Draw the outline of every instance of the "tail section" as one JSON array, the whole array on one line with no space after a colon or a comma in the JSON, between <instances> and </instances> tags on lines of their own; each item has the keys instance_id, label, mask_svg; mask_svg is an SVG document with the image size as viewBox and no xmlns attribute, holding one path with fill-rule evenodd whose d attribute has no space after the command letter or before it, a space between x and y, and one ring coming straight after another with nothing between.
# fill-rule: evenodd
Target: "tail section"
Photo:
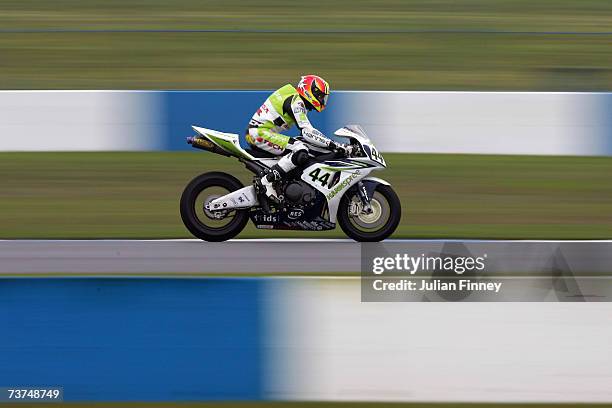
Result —
<instances>
[{"instance_id":1,"label":"tail section","mask_svg":"<svg viewBox=\"0 0 612 408\"><path fill-rule=\"evenodd\" d=\"M240 146L238 134L225 133L195 126L191 127L198 133L199 137L188 138L188 143L193 145L193 146L228 156L232 156L253 160L254 158Z\"/></svg>"}]
</instances>

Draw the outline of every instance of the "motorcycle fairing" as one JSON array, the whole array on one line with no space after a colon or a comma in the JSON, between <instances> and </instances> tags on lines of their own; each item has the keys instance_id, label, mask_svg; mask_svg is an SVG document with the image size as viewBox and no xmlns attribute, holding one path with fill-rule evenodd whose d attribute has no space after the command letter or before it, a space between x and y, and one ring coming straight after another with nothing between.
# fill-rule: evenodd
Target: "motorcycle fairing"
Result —
<instances>
[{"instance_id":1,"label":"motorcycle fairing","mask_svg":"<svg viewBox=\"0 0 612 408\"><path fill-rule=\"evenodd\" d=\"M327 201L329 212L329 221L335 224L337 217L337 212L341 199L345 192L369 174L376 167L366 161L355 159L338 159L318 163L314 163L303 170L301 179L316 189L324 195Z\"/></svg>"}]
</instances>

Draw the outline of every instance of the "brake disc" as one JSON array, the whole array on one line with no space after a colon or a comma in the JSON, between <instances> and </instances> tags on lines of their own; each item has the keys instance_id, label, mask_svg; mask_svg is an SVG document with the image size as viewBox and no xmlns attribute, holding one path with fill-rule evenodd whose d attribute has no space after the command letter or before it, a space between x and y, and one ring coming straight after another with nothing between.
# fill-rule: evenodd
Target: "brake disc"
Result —
<instances>
[{"instance_id":1,"label":"brake disc","mask_svg":"<svg viewBox=\"0 0 612 408\"><path fill-rule=\"evenodd\" d=\"M356 215L353 215L352 218L355 224L364 229L375 229L381 227L385 223L390 211L388 205L384 205L385 203L380 201L380 195L376 191L370 202L371 211L368 213L362 210Z\"/></svg>"}]
</instances>

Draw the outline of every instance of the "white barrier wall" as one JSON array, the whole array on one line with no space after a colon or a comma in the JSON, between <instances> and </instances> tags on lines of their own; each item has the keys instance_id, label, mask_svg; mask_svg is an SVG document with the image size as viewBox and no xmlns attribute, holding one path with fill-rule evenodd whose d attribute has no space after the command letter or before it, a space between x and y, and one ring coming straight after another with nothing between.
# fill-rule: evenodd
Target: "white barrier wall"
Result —
<instances>
[{"instance_id":1,"label":"white barrier wall","mask_svg":"<svg viewBox=\"0 0 612 408\"><path fill-rule=\"evenodd\" d=\"M358 278L315 278L277 282L278 289L270 292L268 334L265 339L269 357L268 396L280 400L349 401L480 402L612 402L612 354L609 349L612 336L612 305L608 303L360 303L360 283Z\"/></svg>"},{"instance_id":2,"label":"white barrier wall","mask_svg":"<svg viewBox=\"0 0 612 408\"><path fill-rule=\"evenodd\" d=\"M584 93L528 93L432 92L349 92L335 120L339 123L354 122L361 123L376 139L380 150L390 152L513 154L557 155L612 155L612 100L610 94Z\"/></svg>"},{"instance_id":3,"label":"white barrier wall","mask_svg":"<svg viewBox=\"0 0 612 408\"><path fill-rule=\"evenodd\" d=\"M99 151L122 150L156 150L161 148L162 117L160 99L152 92L102 91L0 91L0 151Z\"/></svg>"},{"instance_id":4,"label":"white barrier wall","mask_svg":"<svg viewBox=\"0 0 612 408\"><path fill-rule=\"evenodd\" d=\"M612 155L612 93L502 93L458 92L389 92L337 91L332 94L329 107L322 113L310 114L315 125L330 136L336 128L349 124L361 124L382 151L391 152L563 155ZM183 140L192 134L190 126L194 124L227 132L242 133L250 117L268 95L269 91L35 91L0 91L0 151L56 150L190 150Z\"/></svg>"}]
</instances>

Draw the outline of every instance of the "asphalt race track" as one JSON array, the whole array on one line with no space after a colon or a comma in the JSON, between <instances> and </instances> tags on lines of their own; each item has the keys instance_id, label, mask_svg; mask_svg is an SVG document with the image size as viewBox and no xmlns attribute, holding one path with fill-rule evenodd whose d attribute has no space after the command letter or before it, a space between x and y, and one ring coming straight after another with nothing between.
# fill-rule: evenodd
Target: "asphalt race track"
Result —
<instances>
[{"instance_id":1,"label":"asphalt race track","mask_svg":"<svg viewBox=\"0 0 612 408\"><path fill-rule=\"evenodd\" d=\"M355 272L360 270L360 244L350 240L289 240L279 239L257 240L236 240L220 243L211 243L193 239L180 240L14 240L0 241L0 274L31 274L60 273L81 275L112 274L136 274L159 273L177 274L186 273L249 273L326 272Z\"/></svg>"},{"instance_id":2,"label":"asphalt race track","mask_svg":"<svg viewBox=\"0 0 612 408\"><path fill-rule=\"evenodd\" d=\"M0 240L0 275L19 275L40 274L97 276L106 274L126 275L237 274L336 273L343 272L359 273L361 264L362 244L346 239L253 239L233 240L221 243L211 243L193 239L173 240ZM612 257L612 241L578 241L428 240L385 240L385 247L407 248L416 255L434 250L438 252L461 254L471 251L487 253L497 261L488 266L489 271L537 271L546 268L589 271L608 274ZM372 246L362 248L367 256Z\"/></svg>"}]
</instances>

